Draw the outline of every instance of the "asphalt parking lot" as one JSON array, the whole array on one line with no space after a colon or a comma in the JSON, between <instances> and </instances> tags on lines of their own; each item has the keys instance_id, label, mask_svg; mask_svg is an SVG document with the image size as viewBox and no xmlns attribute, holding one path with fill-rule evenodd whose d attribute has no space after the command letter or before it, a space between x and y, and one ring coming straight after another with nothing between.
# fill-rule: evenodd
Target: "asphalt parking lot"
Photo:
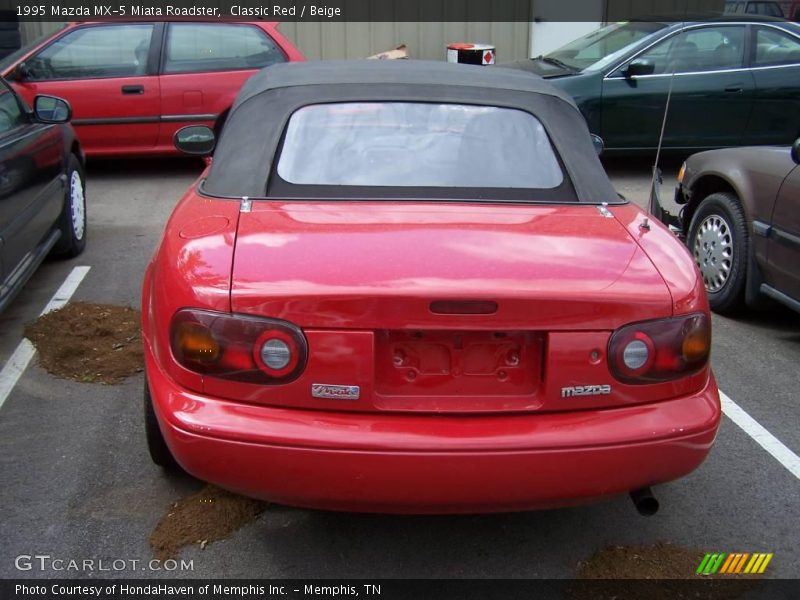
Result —
<instances>
[{"instance_id":1,"label":"asphalt parking lot","mask_svg":"<svg viewBox=\"0 0 800 600\"><path fill-rule=\"evenodd\" d=\"M0 408L0 577L100 577L104 576L237 577L422 577L573 577L576 564L607 545L648 544L663 541L709 551L775 553L766 575L781 578L800 578L800 509L797 465L794 473L726 416L711 457L691 476L655 489L662 508L654 518L640 517L626 497L577 508L528 513L481 516L412 517L324 513L270 505L258 519L225 541L185 549L181 556L194 562L192 571L55 572L45 569L17 570L16 556L41 554L64 559L149 560L152 555L147 538L170 504L201 486L190 479L168 479L149 461L141 416L142 375L133 376L120 385L107 386L58 380L41 369L33 359ZM89 165L88 178L89 239L85 254L71 261L47 261L0 319L0 365L6 364L20 343L24 324L39 314L75 266L90 266L72 299L139 307L140 279L174 203L202 168L200 161L116 161ZM800 451L800 368L800 315L780 308L735 319L714 316L713 366L721 390L790 451L784 462ZM647 160L614 160L605 163L619 191L642 206L646 201L650 172ZM666 162L663 194L670 197L679 161Z\"/></svg>"}]
</instances>

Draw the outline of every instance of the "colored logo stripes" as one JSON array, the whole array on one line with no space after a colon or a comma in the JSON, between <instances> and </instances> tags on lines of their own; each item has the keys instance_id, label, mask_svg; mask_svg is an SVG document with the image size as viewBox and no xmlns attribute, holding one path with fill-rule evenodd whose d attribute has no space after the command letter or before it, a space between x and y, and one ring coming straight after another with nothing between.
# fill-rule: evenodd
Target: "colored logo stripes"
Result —
<instances>
[{"instance_id":1,"label":"colored logo stripes","mask_svg":"<svg viewBox=\"0 0 800 600\"><path fill-rule=\"evenodd\" d=\"M762 574L773 557L773 553L755 553L751 554L747 553L707 553L696 570L696 574L709 575L718 573L723 574Z\"/></svg>"}]
</instances>

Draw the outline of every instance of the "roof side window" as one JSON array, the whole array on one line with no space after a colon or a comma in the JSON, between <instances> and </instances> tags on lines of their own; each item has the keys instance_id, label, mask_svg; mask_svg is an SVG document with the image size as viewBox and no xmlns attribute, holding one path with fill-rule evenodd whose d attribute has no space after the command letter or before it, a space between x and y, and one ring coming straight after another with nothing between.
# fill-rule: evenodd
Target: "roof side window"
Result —
<instances>
[{"instance_id":1,"label":"roof side window","mask_svg":"<svg viewBox=\"0 0 800 600\"><path fill-rule=\"evenodd\" d=\"M756 31L756 42L755 46L756 52L754 66L768 66L792 64L800 64L800 39L774 28L758 27Z\"/></svg>"},{"instance_id":2,"label":"roof side window","mask_svg":"<svg viewBox=\"0 0 800 600\"><path fill-rule=\"evenodd\" d=\"M660 74L698 72L739 68L743 67L745 26L711 26L694 28L675 35L655 45L636 58L652 62L655 66L654 73Z\"/></svg>"},{"instance_id":3,"label":"roof side window","mask_svg":"<svg viewBox=\"0 0 800 600\"><path fill-rule=\"evenodd\" d=\"M174 23L169 25L169 30L164 68L164 73L182 73L258 69L274 64L287 61L286 56L270 36L258 27L250 25L237 24Z\"/></svg>"},{"instance_id":4,"label":"roof side window","mask_svg":"<svg viewBox=\"0 0 800 600\"><path fill-rule=\"evenodd\" d=\"M119 25L114 24L78 28L66 34L26 61L29 73L25 79L32 80L77 79L125 77L145 74L153 29L153 24L141 24Z\"/></svg>"},{"instance_id":5,"label":"roof side window","mask_svg":"<svg viewBox=\"0 0 800 600\"><path fill-rule=\"evenodd\" d=\"M541 122L531 114L520 110L472 105L429 103L386 102L382 103L342 103L311 105L298 110L290 117L277 165L277 173L286 183L303 185L387 187L549 189L558 188L564 181L564 175L551 142Z\"/></svg>"}]
</instances>

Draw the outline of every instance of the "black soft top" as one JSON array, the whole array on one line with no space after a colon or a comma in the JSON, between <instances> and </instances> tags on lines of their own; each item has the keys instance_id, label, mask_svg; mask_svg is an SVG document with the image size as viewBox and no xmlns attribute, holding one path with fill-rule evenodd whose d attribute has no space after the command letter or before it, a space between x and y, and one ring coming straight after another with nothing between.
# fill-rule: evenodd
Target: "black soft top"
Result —
<instances>
[{"instance_id":1,"label":"black soft top","mask_svg":"<svg viewBox=\"0 0 800 600\"><path fill-rule=\"evenodd\" d=\"M537 76L516 70L417 60L343 60L282 63L265 68L246 82L231 109L215 154L210 172L201 189L204 194L222 197L265 197L273 162L288 120L295 111L307 105L337 102L431 102L486 105L523 110L536 116L545 127L571 181L579 202L620 202L599 161L584 120L570 96Z\"/></svg>"},{"instance_id":2,"label":"black soft top","mask_svg":"<svg viewBox=\"0 0 800 600\"><path fill-rule=\"evenodd\" d=\"M466 86L473 88L484 88L530 92L554 96L574 105L570 96L541 79L503 73L496 73L496 69L487 69L470 65L459 65L443 62L416 60L386 61L376 60L331 60L296 63L282 63L262 70L247 81L238 95L234 108L261 94L278 88L338 84L363 85L391 84L402 85L437 86L430 91L429 101L438 101L438 86ZM311 89L307 91L312 101L315 90Z\"/></svg>"}]
</instances>

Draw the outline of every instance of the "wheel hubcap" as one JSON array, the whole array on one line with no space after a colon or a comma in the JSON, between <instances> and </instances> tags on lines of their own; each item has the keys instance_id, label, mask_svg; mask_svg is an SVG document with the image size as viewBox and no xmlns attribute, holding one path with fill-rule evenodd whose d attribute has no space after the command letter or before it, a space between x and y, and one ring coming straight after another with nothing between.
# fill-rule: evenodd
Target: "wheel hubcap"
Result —
<instances>
[{"instance_id":1,"label":"wheel hubcap","mask_svg":"<svg viewBox=\"0 0 800 600\"><path fill-rule=\"evenodd\" d=\"M730 226L725 219L718 215L710 215L701 222L694 240L693 254L702 274L706 290L710 292L716 292L723 288L730 276L734 260L733 245L733 237Z\"/></svg>"},{"instance_id":2,"label":"wheel hubcap","mask_svg":"<svg viewBox=\"0 0 800 600\"><path fill-rule=\"evenodd\" d=\"M74 171L71 176L70 185L70 202L72 225L75 236L78 240L83 238L85 227L85 199L82 181L78 172Z\"/></svg>"}]
</instances>

